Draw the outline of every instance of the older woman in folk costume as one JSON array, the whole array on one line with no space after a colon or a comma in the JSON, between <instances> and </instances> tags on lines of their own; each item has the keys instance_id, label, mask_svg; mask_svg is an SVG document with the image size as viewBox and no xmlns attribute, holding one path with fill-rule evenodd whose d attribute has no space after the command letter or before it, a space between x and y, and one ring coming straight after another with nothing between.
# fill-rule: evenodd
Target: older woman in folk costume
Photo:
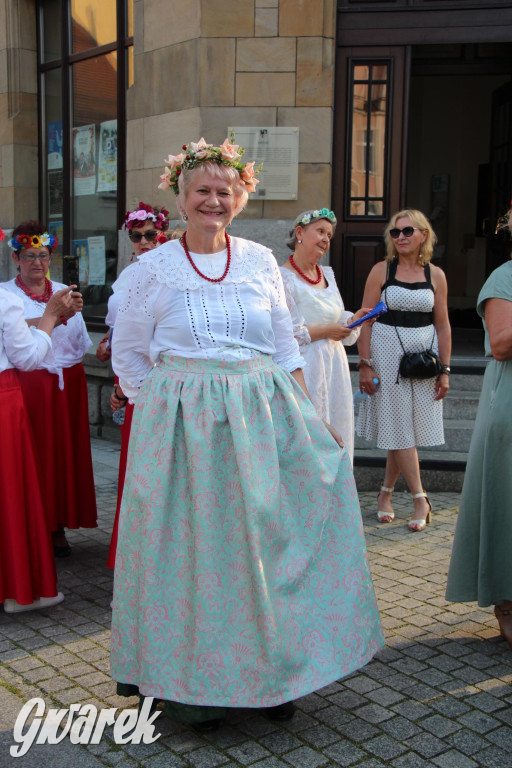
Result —
<instances>
[{"instance_id":1,"label":"older woman in folk costume","mask_svg":"<svg viewBox=\"0 0 512 768\"><path fill-rule=\"evenodd\" d=\"M55 566L50 535L48 530L40 493L39 478L32 431L25 408L17 370L30 371L52 356L51 332L61 315L71 310L73 300L69 288L62 289L51 297L39 322L39 327L29 329L24 319L24 309L22 301L11 293L0 288L0 417L3 425L0 435L0 599L6 612L11 613L50 607L61 602L64 596L57 591Z\"/></svg>"},{"instance_id":2,"label":"older woman in folk costume","mask_svg":"<svg viewBox=\"0 0 512 768\"><path fill-rule=\"evenodd\" d=\"M63 528L96 527L97 515L89 431L87 389L82 357L91 344L80 310L83 304L80 293L72 293L72 307L64 314L52 334L53 357L51 361L45 360L33 371L19 373L23 395L34 433L38 463L40 470L43 501L49 529L52 533L55 555L63 557L71 553ZM13 252L12 257L18 269L17 277L1 286L23 300L26 321L37 326L51 296L66 286L46 278L56 238L45 231L44 225L34 221L27 221L15 228L9 244Z\"/></svg>"},{"instance_id":3,"label":"older woman in folk costume","mask_svg":"<svg viewBox=\"0 0 512 768\"><path fill-rule=\"evenodd\" d=\"M227 234L226 228L255 188L254 163L243 163L237 146L227 140L218 148L202 140L185 146L181 155L169 157L161 187L173 189L188 232L140 259L134 267L116 321L113 363L123 390L135 403L116 559L111 668L121 694L159 697L175 719L214 728L228 707L266 708L270 716L285 720L293 715L292 700L353 672L368 661L384 642L366 557L359 507L349 460L337 433L318 418L306 392L299 349L295 340L278 265L268 248Z\"/></svg>"},{"instance_id":4,"label":"older woman in folk costume","mask_svg":"<svg viewBox=\"0 0 512 768\"><path fill-rule=\"evenodd\" d=\"M124 223L133 247L132 261L167 241L168 219L169 212L165 209L139 202L138 208L126 214ZM120 427L122 439L119 466L117 501L114 523L107 562L109 568L114 568L118 534L119 514L125 478L127 457L133 411L133 405L124 394L116 376L113 392L110 399L111 410L115 412L125 406L124 419ZM114 292L108 302L108 312L105 322L111 329L105 338L101 341L96 354L101 361L109 360L111 356L111 345L113 341L113 330L123 290L129 280L130 264L120 275L112 287Z\"/></svg>"},{"instance_id":5,"label":"older woman in folk costume","mask_svg":"<svg viewBox=\"0 0 512 768\"><path fill-rule=\"evenodd\" d=\"M354 421L352 388L347 356L343 345L353 345L359 337L360 328L351 329L346 326L363 316L369 310L363 308L354 313L346 311L331 266L318 266L318 261L327 253L336 225L335 213L326 208L303 211L298 217L286 243L293 253L281 268L287 302L292 318L295 337L306 362L304 374L308 391L319 415L339 431L351 461L353 461L354 443Z\"/></svg>"}]
</instances>

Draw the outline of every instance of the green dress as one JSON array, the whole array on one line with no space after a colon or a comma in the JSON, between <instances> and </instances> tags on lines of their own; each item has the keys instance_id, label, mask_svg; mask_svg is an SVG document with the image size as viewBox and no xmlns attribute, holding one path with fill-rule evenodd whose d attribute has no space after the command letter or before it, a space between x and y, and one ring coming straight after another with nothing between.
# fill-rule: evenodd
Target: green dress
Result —
<instances>
[{"instance_id":1,"label":"green dress","mask_svg":"<svg viewBox=\"0 0 512 768\"><path fill-rule=\"evenodd\" d=\"M492 359L486 368L474 430L472 437L448 576L446 599L455 602L477 601L483 607L512 599L512 360L500 361ZM512 301L512 260L493 271L480 292L477 303L477 312L484 319L485 301L493 297ZM487 329L484 322L486 356L492 356Z\"/></svg>"}]
</instances>

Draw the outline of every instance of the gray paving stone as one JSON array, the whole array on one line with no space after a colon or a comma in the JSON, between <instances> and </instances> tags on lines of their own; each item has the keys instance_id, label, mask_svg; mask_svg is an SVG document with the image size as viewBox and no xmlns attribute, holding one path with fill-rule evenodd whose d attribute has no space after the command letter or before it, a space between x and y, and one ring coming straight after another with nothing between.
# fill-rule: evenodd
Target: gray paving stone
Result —
<instances>
[{"instance_id":1,"label":"gray paving stone","mask_svg":"<svg viewBox=\"0 0 512 768\"><path fill-rule=\"evenodd\" d=\"M362 718L370 723L374 723L375 724L380 723L389 718L393 717L393 713L389 710L377 704L369 704L358 709L355 713L358 718Z\"/></svg>"},{"instance_id":2,"label":"gray paving stone","mask_svg":"<svg viewBox=\"0 0 512 768\"><path fill-rule=\"evenodd\" d=\"M302 768L316 768L319 766L325 766L330 760L324 755L308 747L304 746L284 755L283 759L293 767L299 766Z\"/></svg>"},{"instance_id":3,"label":"gray paving stone","mask_svg":"<svg viewBox=\"0 0 512 768\"><path fill-rule=\"evenodd\" d=\"M229 762L229 758L213 747L204 747L187 754L186 761L187 759L186 765L195 768L215 768L224 765ZM243 765L247 765L249 763L243 763Z\"/></svg>"},{"instance_id":4,"label":"gray paving stone","mask_svg":"<svg viewBox=\"0 0 512 768\"><path fill-rule=\"evenodd\" d=\"M441 768L478 768L478 764L470 758L455 750L451 750L433 759L433 763Z\"/></svg>"},{"instance_id":5,"label":"gray paving stone","mask_svg":"<svg viewBox=\"0 0 512 768\"><path fill-rule=\"evenodd\" d=\"M426 761L417 754L410 751L407 755L404 755L392 761L390 765L394 768L431 768L432 764Z\"/></svg>"},{"instance_id":6,"label":"gray paving stone","mask_svg":"<svg viewBox=\"0 0 512 768\"><path fill-rule=\"evenodd\" d=\"M365 743L365 749L371 752L380 758L387 761L394 758L407 751L409 748L401 744L395 739L387 735L382 735Z\"/></svg>"},{"instance_id":7,"label":"gray paving stone","mask_svg":"<svg viewBox=\"0 0 512 768\"><path fill-rule=\"evenodd\" d=\"M397 716L380 724L380 728L388 734L399 740L405 741L415 735L422 733L422 730L415 724L411 721L401 716Z\"/></svg>"},{"instance_id":8,"label":"gray paving stone","mask_svg":"<svg viewBox=\"0 0 512 768\"><path fill-rule=\"evenodd\" d=\"M483 738L466 729L461 729L446 737L446 741L454 748L468 756L472 756L477 752L484 749L488 743Z\"/></svg>"},{"instance_id":9,"label":"gray paving stone","mask_svg":"<svg viewBox=\"0 0 512 768\"><path fill-rule=\"evenodd\" d=\"M423 733L409 739L408 746L425 758L431 758L447 750L447 744L431 734Z\"/></svg>"},{"instance_id":10,"label":"gray paving stone","mask_svg":"<svg viewBox=\"0 0 512 768\"><path fill-rule=\"evenodd\" d=\"M426 718L421 721L421 726L426 730L440 738L443 738L449 734L453 733L461 727L457 722L454 722L447 718L440 715L433 715L433 716Z\"/></svg>"},{"instance_id":11,"label":"gray paving stone","mask_svg":"<svg viewBox=\"0 0 512 768\"><path fill-rule=\"evenodd\" d=\"M507 727L500 727L486 736L491 741L497 746L510 752L512 752L512 730Z\"/></svg>"},{"instance_id":12,"label":"gray paving stone","mask_svg":"<svg viewBox=\"0 0 512 768\"><path fill-rule=\"evenodd\" d=\"M316 748L320 749L328 745L339 741L339 734L335 731L322 725L319 725L302 732L301 737Z\"/></svg>"},{"instance_id":13,"label":"gray paving stone","mask_svg":"<svg viewBox=\"0 0 512 768\"><path fill-rule=\"evenodd\" d=\"M512 768L512 756L510 753L493 746L479 752L473 756L477 763L482 768Z\"/></svg>"},{"instance_id":14,"label":"gray paving stone","mask_svg":"<svg viewBox=\"0 0 512 768\"><path fill-rule=\"evenodd\" d=\"M260 744L255 741L247 741L227 749L228 754L242 765L249 765L255 762L271 755L271 752Z\"/></svg>"},{"instance_id":15,"label":"gray paving stone","mask_svg":"<svg viewBox=\"0 0 512 768\"><path fill-rule=\"evenodd\" d=\"M261 744L274 754L281 755L284 753L301 746L301 741L294 735L284 730L280 730L262 737L259 740ZM304 737L311 743L315 743L305 736L312 730L317 730L315 729L310 729L304 733ZM339 735L335 734L336 739L339 739ZM322 726L318 726L318 730L322 728ZM317 746L324 746L323 744Z\"/></svg>"},{"instance_id":16,"label":"gray paving stone","mask_svg":"<svg viewBox=\"0 0 512 768\"><path fill-rule=\"evenodd\" d=\"M334 745L330 746L323 750L325 754L332 758L338 764L344 768L351 766L363 758L365 754L362 750L345 741Z\"/></svg>"},{"instance_id":17,"label":"gray paving stone","mask_svg":"<svg viewBox=\"0 0 512 768\"><path fill-rule=\"evenodd\" d=\"M474 731L481 734L485 734L499 726L500 722L494 718L489 716L478 710L472 710L458 718L458 721L465 726Z\"/></svg>"}]
</instances>

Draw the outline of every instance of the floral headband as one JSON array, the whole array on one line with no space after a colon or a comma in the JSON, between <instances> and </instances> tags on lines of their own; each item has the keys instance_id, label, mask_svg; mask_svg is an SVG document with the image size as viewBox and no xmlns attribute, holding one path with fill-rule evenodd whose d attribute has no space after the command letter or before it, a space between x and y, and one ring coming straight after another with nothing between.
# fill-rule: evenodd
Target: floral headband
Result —
<instances>
[{"instance_id":1,"label":"floral headband","mask_svg":"<svg viewBox=\"0 0 512 768\"><path fill-rule=\"evenodd\" d=\"M297 218L293 227L301 226L305 226L318 219L327 219L335 226L337 222L334 212L326 208L321 209L306 211Z\"/></svg>"},{"instance_id":2,"label":"floral headband","mask_svg":"<svg viewBox=\"0 0 512 768\"><path fill-rule=\"evenodd\" d=\"M139 205L136 210L125 213L125 224L128 230L148 220L152 220L158 230L163 230L167 229L169 212L165 208L161 208L158 212L151 206L139 201Z\"/></svg>"},{"instance_id":3,"label":"floral headband","mask_svg":"<svg viewBox=\"0 0 512 768\"><path fill-rule=\"evenodd\" d=\"M20 250L32 247L37 248L45 247L51 249L52 249L58 245L58 239L52 234L46 232L39 235L32 235L20 234L10 239L8 242L9 247L16 252Z\"/></svg>"},{"instance_id":4,"label":"floral headband","mask_svg":"<svg viewBox=\"0 0 512 768\"><path fill-rule=\"evenodd\" d=\"M176 156L170 155L165 161L166 167L161 177L160 189L165 190L172 189L177 196L179 192L178 179L184 169L188 170L196 168L202 162L212 162L234 168L239 172L241 179L246 186L249 193L255 192L256 184L260 183L255 177L262 167L254 168L254 161L246 163L241 163L241 157L245 153L245 149L231 142L227 137L222 145L217 147L206 143L203 137L197 143L191 142L182 146L183 152ZM232 135L231 140L235 139Z\"/></svg>"}]
</instances>

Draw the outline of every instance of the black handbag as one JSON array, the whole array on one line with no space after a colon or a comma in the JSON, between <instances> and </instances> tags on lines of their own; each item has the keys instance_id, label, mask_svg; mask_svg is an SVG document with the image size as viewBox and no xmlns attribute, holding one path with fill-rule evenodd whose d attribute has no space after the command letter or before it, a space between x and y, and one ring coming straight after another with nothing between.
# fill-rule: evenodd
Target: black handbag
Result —
<instances>
[{"instance_id":1,"label":"black handbag","mask_svg":"<svg viewBox=\"0 0 512 768\"><path fill-rule=\"evenodd\" d=\"M429 349L415 352L406 352L393 317L393 312L389 307L387 300L387 287L385 290L385 299L388 310L393 320L394 326L401 346L404 353L400 361L396 382L399 383L399 377L410 379L419 379L423 380L431 378L438 377L442 372L442 364L440 359L432 348L435 338L435 329Z\"/></svg>"}]
</instances>

